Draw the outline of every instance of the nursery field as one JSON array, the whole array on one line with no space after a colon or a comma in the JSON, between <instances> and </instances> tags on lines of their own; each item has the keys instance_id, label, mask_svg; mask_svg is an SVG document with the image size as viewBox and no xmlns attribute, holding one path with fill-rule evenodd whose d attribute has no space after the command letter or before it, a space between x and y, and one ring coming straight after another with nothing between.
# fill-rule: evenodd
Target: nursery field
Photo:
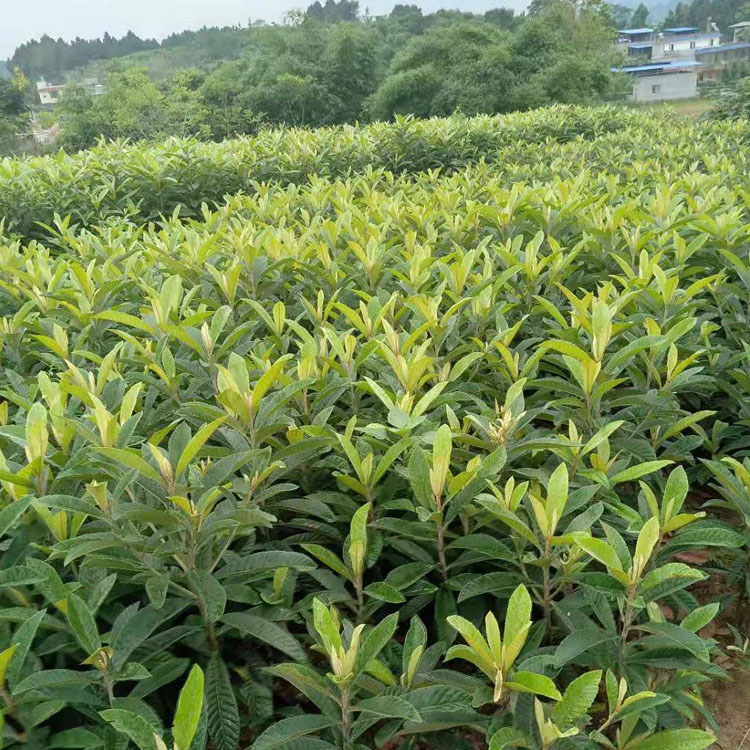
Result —
<instances>
[{"instance_id":1,"label":"nursery field","mask_svg":"<svg viewBox=\"0 0 750 750\"><path fill-rule=\"evenodd\" d=\"M646 111L563 107L507 117L413 121L310 132L280 130L221 144L174 141L157 146L106 145L78 154L0 162L0 629L2 740L5 748L119 750L365 750L372 749L702 750L719 734L707 694L732 695L731 679L748 656L750 499L750 122L702 123Z\"/></svg>"}]
</instances>

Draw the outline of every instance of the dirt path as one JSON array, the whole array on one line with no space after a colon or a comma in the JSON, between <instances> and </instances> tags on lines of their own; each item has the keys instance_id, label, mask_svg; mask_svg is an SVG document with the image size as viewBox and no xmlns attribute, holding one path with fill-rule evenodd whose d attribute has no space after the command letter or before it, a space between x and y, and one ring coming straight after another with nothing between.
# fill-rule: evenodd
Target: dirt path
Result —
<instances>
[{"instance_id":1,"label":"dirt path","mask_svg":"<svg viewBox=\"0 0 750 750\"><path fill-rule=\"evenodd\" d=\"M716 743L712 746L715 750L750 750L750 671L746 669L731 670L732 682L717 684L707 695L707 700L721 729L720 735Z\"/></svg>"}]
</instances>

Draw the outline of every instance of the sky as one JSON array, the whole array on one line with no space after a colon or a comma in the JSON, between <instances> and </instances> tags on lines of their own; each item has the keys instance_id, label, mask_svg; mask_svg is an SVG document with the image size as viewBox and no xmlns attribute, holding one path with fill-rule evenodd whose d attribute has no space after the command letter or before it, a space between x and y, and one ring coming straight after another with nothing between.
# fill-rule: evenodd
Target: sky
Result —
<instances>
[{"instance_id":1,"label":"sky","mask_svg":"<svg viewBox=\"0 0 750 750\"><path fill-rule=\"evenodd\" d=\"M250 20L280 21L288 10L306 7L311 0L0 0L0 59L8 59L19 44L45 34L66 39L99 37L106 31L118 37L131 30L140 36L160 39L173 32L209 26L220 26L240 23L244 25ZM526 0L400 0L418 3L425 12L432 12L440 8L459 8L466 11L483 12L493 7L506 6L520 10L527 4ZM389 12L398 0L360 0L360 9L368 8L373 15Z\"/></svg>"}]
</instances>

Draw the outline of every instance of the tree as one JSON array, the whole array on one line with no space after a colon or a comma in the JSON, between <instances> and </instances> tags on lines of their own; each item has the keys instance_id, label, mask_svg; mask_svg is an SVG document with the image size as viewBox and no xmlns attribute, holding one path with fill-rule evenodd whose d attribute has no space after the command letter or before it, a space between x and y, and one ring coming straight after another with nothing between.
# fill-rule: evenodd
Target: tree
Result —
<instances>
[{"instance_id":1,"label":"tree","mask_svg":"<svg viewBox=\"0 0 750 750\"><path fill-rule=\"evenodd\" d=\"M517 16L513 10L509 8L495 8L484 13L484 20L489 23L500 28L512 31L517 28L521 21L521 16Z\"/></svg>"},{"instance_id":2,"label":"tree","mask_svg":"<svg viewBox=\"0 0 750 750\"><path fill-rule=\"evenodd\" d=\"M336 122L351 121L362 117L364 100L373 93L378 75L378 64L376 44L372 34L358 25L350 24L339 24L333 28L321 60L321 82L326 88L331 102L335 102L331 120Z\"/></svg>"},{"instance_id":3,"label":"tree","mask_svg":"<svg viewBox=\"0 0 750 750\"><path fill-rule=\"evenodd\" d=\"M630 7L614 2L608 4L610 12L611 12L614 24L617 29L622 29L629 26L633 11Z\"/></svg>"},{"instance_id":4,"label":"tree","mask_svg":"<svg viewBox=\"0 0 750 750\"><path fill-rule=\"evenodd\" d=\"M629 24L631 28L641 28L645 27L649 13L648 8L641 2L631 16Z\"/></svg>"},{"instance_id":5,"label":"tree","mask_svg":"<svg viewBox=\"0 0 750 750\"><path fill-rule=\"evenodd\" d=\"M108 77L104 94L92 97L82 86L72 85L67 88L60 104L64 143L77 148L87 147L93 143L97 137L138 139L153 138L167 133L163 103L165 97L149 77L145 69L131 69L121 73L113 73Z\"/></svg>"},{"instance_id":6,"label":"tree","mask_svg":"<svg viewBox=\"0 0 750 750\"><path fill-rule=\"evenodd\" d=\"M25 100L25 94L28 88L28 80L17 67L10 78L0 78L0 117L12 119L17 118L26 113L28 109Z\"/></svg>"},{"instance_id":7,"label":"tree","mask_svg":"<svg viewBox=\"0 0 750 750\"><path fill-rule=\"evenodd\" d=\"M402 29L414 35L418 35L423 33L426 27L426 20L420 7L415 5L396 4L390 14L389 19L396 24Z\"/></svg>"},{"instance_id":8,"label":"tree","mask_svg":"<svg viewBox=\"0 0 750 750\"><path fill-rule=\"evenodd\" d=\"M369 109L376 118L389 118L398 113L407 113L422 116L443 115L459 109L467 114L502 111L507 108L509 92L514 83L514 77L508 67L509 58L508 41L504 33L486 24L471 22L437 27L414 39L396 57L387 76L372 98Z\"/></svg>"},{"instance_id":9,"label":"tree","mask_svg":"<svg viewBox=\"0 0 750 750\"><path fill-rule=\"evenodd\" d=\"M25 97L28 87L28 80L17 67L10 78L0 78L0 155L12 153L18 150L21 145L21 139L20 134L25 131L29 123L29 115Z\"/></svg>"}]
</instances>

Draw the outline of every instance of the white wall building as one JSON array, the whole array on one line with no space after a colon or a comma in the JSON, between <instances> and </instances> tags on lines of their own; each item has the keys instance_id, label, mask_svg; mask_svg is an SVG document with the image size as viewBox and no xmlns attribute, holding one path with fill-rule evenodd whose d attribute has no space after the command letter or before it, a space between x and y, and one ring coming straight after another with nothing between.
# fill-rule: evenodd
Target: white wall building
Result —
<instances>
[{"instance_id":1,"label":"white wall building","mask_svg":"<svg viewBox=\"0 0 750 750\"><path fill-rule=\"evenodd\" d=\"M613 72L623 72L632 78L632 89L631 100L639 102L650 102L692 98L697 96L697 87L699 63L688 60L652 62L646 64L621 68L612 68Z\"/></svg>"},{"instance_id":2,"label":"white wall building","mask_svg":"<svg viewBox=\"0 0 750 750\"><path fill-rule=\"evenodd\" d=\"M43 80L36 82L36 87L40 102L43 105L52 105L58 102L65 88L65 85L54 85Z\"/></svg>"},{"instance_id":3,"label":"white wall building","mask_svg":"<svg viewBox=\"0 0 750 750\"><path fill-rule=\"evenodd\" d=\"M734 34L733 41L737 42L750 40L750 21L742 21L730 26Z\"/></svg>"},{"instance_id":4,"label":"white wall building","mask_svg":"<svg viewBox=\"0 0 750 750\"><path fill-rule=\"evenodd\" d=\"M53 105L58 103L62 97L66 88L66 84L58 85L51 84L44 80L39 80L36 85L40 103L43 105ZM100 84L96 78L83 79L82 84L87 92L92 95L98 95L104 92L104 86Z\"/></svg>"},{"instance_id":5,"label":"white wall building","mask_svg":"<svg viewBox=\"0 0 750 750\"><path fill-rule=\"evenodd\" d=\"M654 60L673 59L695 59L696 50L715 47L720 45L722 36L713 23L708 31L702 33L697 27L678 27L668 28L658 32L650 28L628 29L618 31L617 47L625 52L629 58L646 58Z\"/></svg>"}]
</instances>

